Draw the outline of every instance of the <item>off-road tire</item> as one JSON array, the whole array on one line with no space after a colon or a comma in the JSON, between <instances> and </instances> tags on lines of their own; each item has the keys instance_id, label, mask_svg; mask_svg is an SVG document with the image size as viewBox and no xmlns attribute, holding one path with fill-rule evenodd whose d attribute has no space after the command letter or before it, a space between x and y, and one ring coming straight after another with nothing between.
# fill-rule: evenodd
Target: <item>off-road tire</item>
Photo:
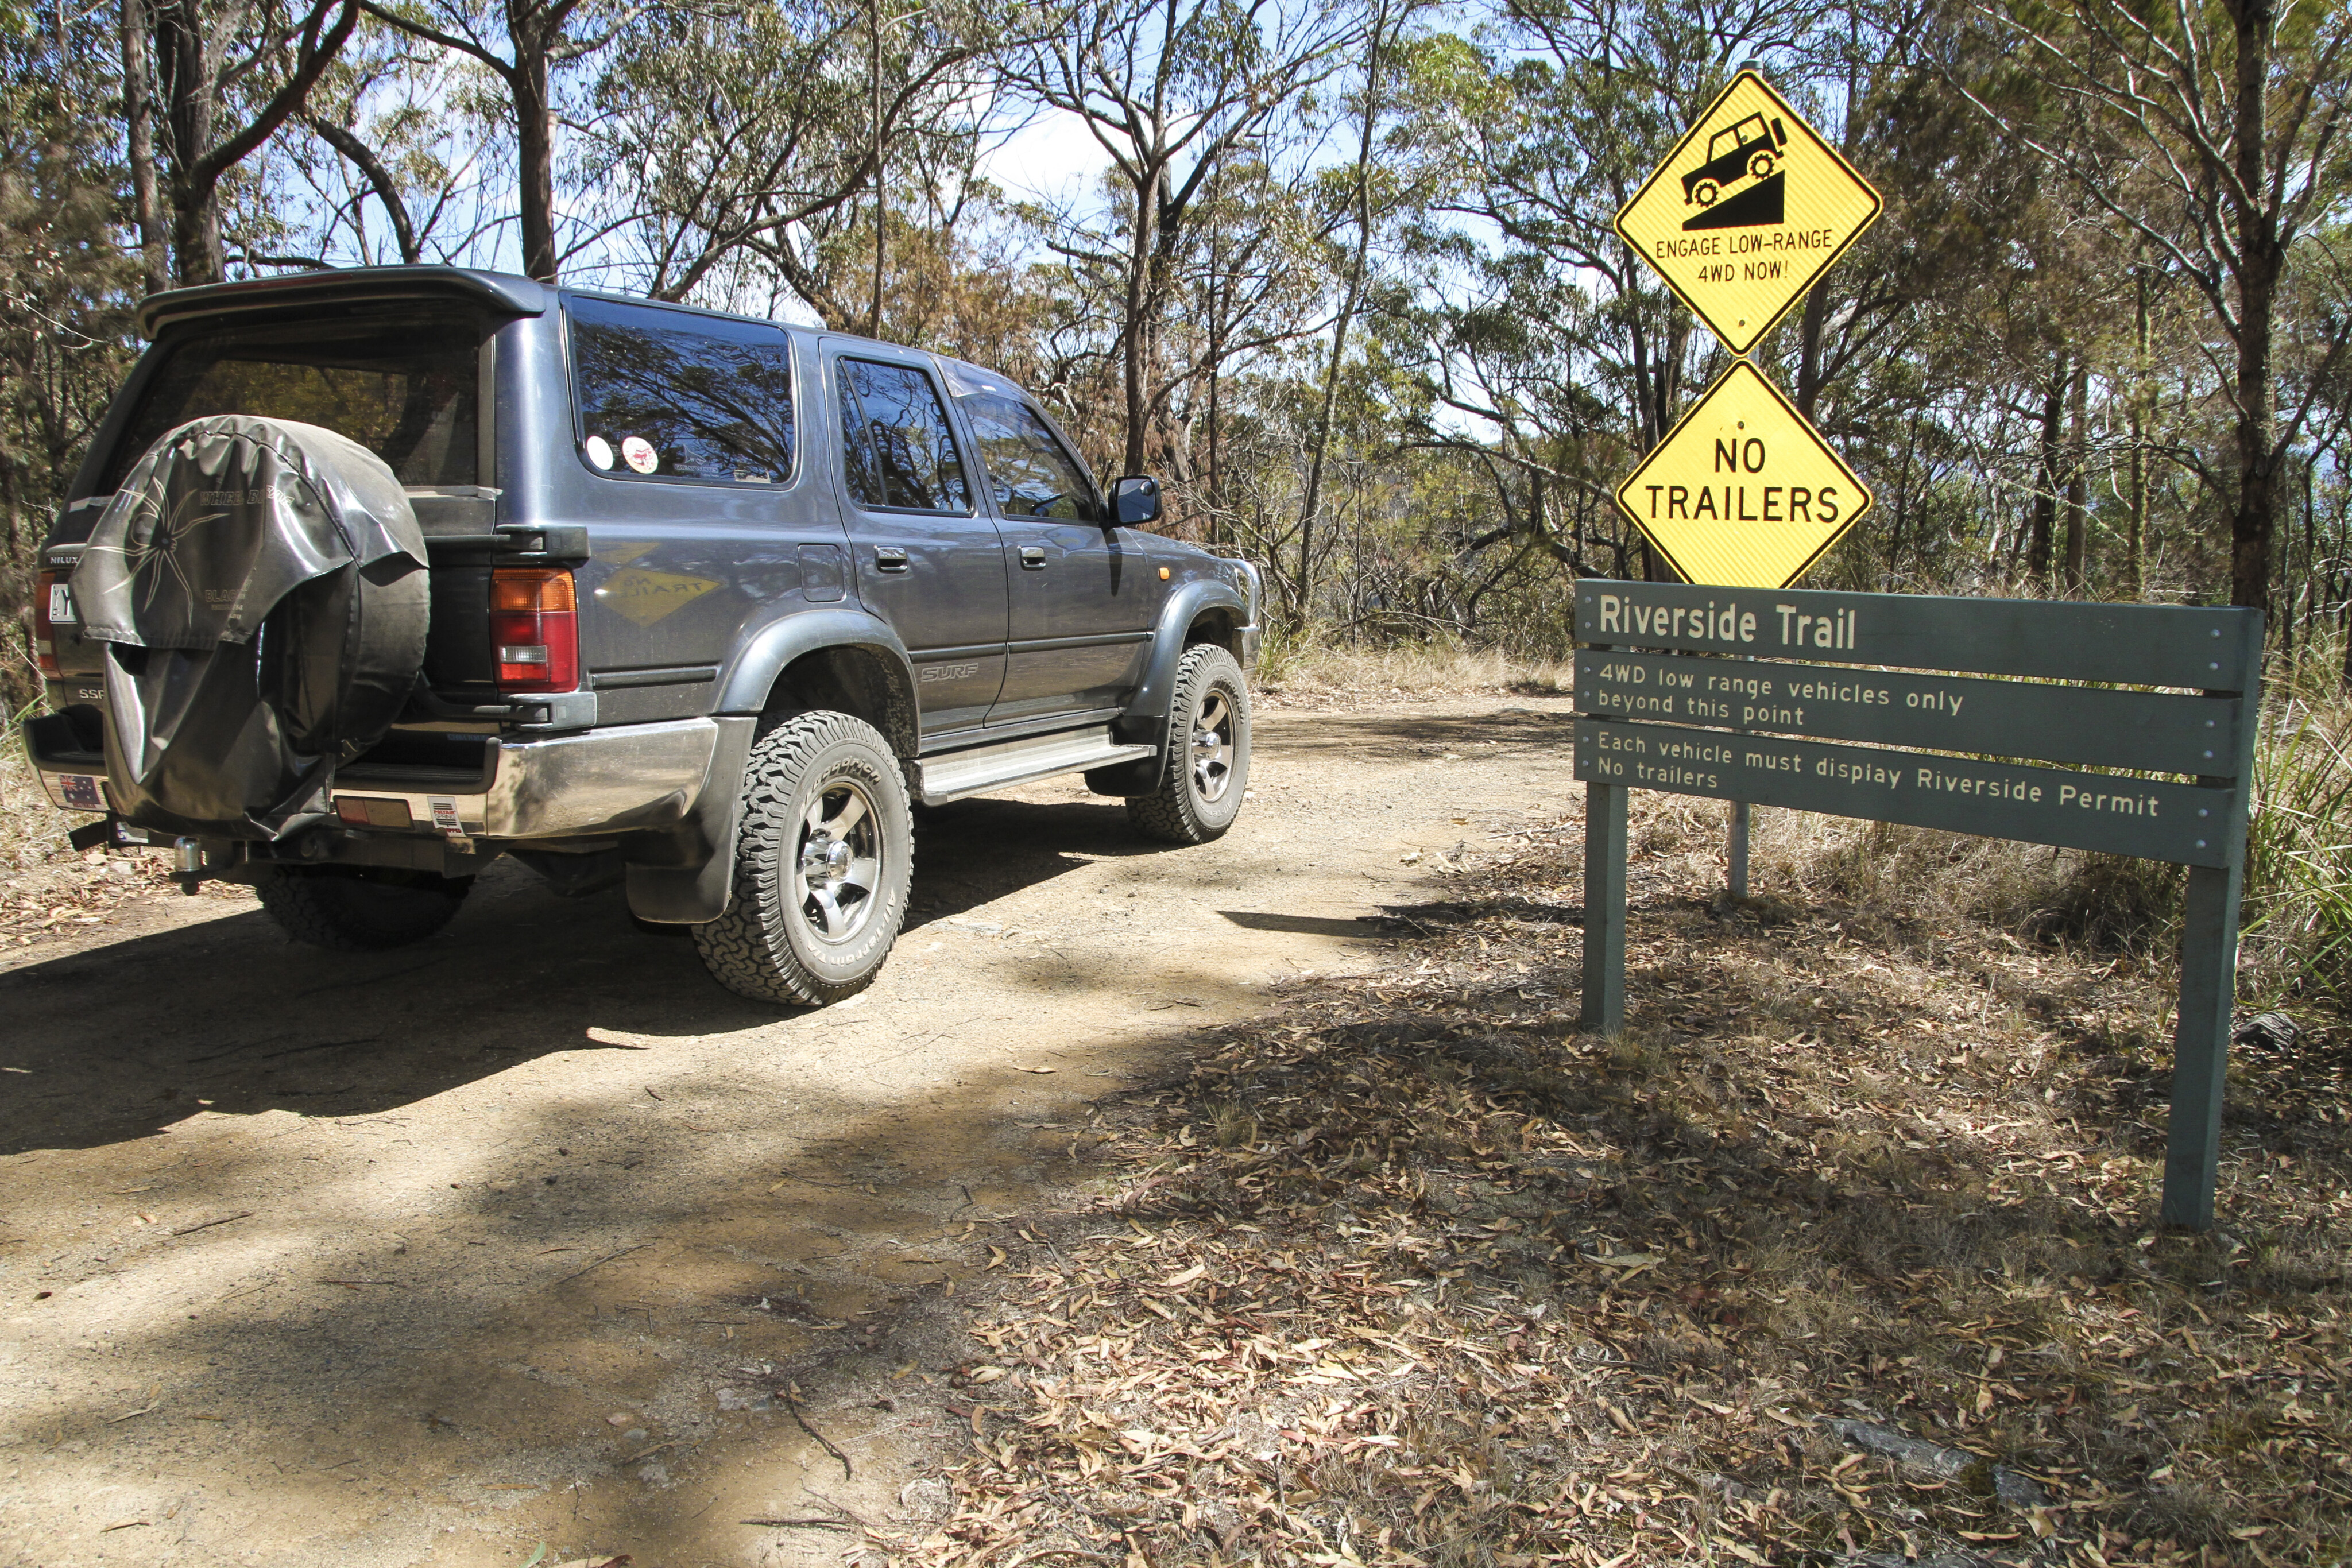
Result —
<instances>
[{"instance_id":1,"label":"off-road tire","mask_svg":"<svg viewBox=\"0 0 2352 1568\"><path fill-rule=\"evenodd\" d=\"M380 951L409 945L435 935L453 919L470 888L474 878L369 868L273 865L263 867L254 886L266 911L292 940L325 949L350 952Z\"/></svg>"},{"instance_id":2,"label":"off-road tire","mask_svg":"<svg viewBox=\"0 0 2352 1568\"><path fill-rule=\"evenodd\" d=\"M730 904L721 918L692 927L696 946L711 975L726 988L749 999L790 1006L823 1006L865 989L883 966L905 917L913 852L911 813L902 768L880 732L845 713L818 711L790 718L756 742L746 769L743 812L735 850ZM861 842L874 851L873 885L858 899L856 924L835 941L818 930L826 915L810 915L809 898L855 883L812 882L803 856L816 838L808 818L830 800L845 809L852 792L866 803L842 843ZM857 823L871 820L874 832L858 841Z\"/></svg>"},{"instance_id":3,"label":"off-road tire","mask_svg":"<svg viewBox=\"0 0 2352 1568\"><path fill-rule=\"evenodd\" d=\"M1223 835L1238 814L1245 793L1250 765L1251 723L1247 682L1233 655L1223 647L1204 643L1187 649L1178 668L1158 787L1150 792L1126 799L1131 822L1147 837L1171 843L1198 845ZM1223 739L1223 760L1211 768L1202 767L1203 749L1193 743L1204 716Z\"/></svg>"}]
</instances>

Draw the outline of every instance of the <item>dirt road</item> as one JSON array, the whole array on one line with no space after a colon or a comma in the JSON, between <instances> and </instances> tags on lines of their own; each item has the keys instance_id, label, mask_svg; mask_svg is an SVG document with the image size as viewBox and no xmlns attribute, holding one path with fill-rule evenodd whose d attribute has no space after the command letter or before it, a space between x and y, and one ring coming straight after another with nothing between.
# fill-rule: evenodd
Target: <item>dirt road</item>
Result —
<instances>
[{"instance_id":1,"label":"dirt road","mask_svg":"<svg viewBox=\"0 0 2352 1568\"><path fill-rule=\"evenodd\" d=\"M1136 841L1119 807L1060 781L949 809L920 823L913 918L880 982L844 1007L780 1018L718 990L685 941L634 929L616 894L567 903L514 867L488 877L451 929L422 946L358 959L294 947L242 896L137 901L68 942L1 953L0 1098L0 1563L499 1564L632 1555L638 1568L840 1560L854 1533L744 1520L917 1519L944 1499L908 1479L953 1442L983 1388L954 1389L946 1375L969 1356L954 1291L987 1266L988 1220L1028 1206L1087 1140L1088 1102L1164 1071L1195 1029L1265 1009L1285 978L1376 963L1381 940L1357 917L1423 896L1457 844L1472 851L1570 796L1565 700L1496 696L1412 706L1261 712L1254 800L1227 839L1183 852Z\"/></svg>"}]
</instances>

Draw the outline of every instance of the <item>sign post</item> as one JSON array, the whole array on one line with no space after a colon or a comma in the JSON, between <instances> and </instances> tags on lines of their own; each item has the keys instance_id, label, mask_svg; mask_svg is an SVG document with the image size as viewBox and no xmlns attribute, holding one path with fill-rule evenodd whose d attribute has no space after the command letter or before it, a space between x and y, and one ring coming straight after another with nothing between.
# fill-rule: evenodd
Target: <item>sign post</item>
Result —
<instances>
[{"instance_id":1,"label":"sign post","mask_svg":"<svg viewBox=\"0 0 2352 1568\"><path fill-rule=\"evenodd\" d=\"M1882 201L1858 172L1756 72L1745 69L1705 111L1618 216L1613 227L1737 358L1617 492L1619 505L1685 581L1738 587L1783 587L1799 580L1871 506L1870 494L1798 409L1744 358L1875 219ZM1728 893L1735 901L1748 898L1748 804L1736 799L1727 825Z\"/></svg>"},{"instance_id":2,"label":"sign post","mask_svg":"<svg viewBox=\"0 0 2352 1568\"><path fill-rule=\"evenodd\" d=\"M1586 579L1577 585L1576 774L1588 784L1584 1025L1608 1032L1624 1026L1625 794L1632 788L1759 803L2170 862L2189 869L2162 1222L2195 1229L2211 1227L2258 708L2263 618L2259 611L1783 591L1761 592Z\"/></svg>"}]
</instances>

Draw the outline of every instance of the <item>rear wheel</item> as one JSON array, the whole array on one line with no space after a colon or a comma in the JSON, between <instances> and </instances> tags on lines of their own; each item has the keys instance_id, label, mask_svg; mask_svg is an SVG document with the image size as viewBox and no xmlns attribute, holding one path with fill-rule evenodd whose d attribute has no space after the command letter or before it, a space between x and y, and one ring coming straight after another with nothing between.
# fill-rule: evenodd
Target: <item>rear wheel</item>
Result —
<instances>
[{"instance_id":1,"label":"rear wheel","mask_svg":"<svg viewBox=\"0 0 2352 1568\"><path fill-rule=\"evenodd\" d=\"M1131 821L1145 835L1169 842L1196 844L1218 838L1232 825L1243 804L1250 765L1251 723L1246 680L1231 653L1207 643L1187 650L1181 664L1171 701L1169 730L1158 787L1150 793L1127 799Z\"/></svg>"},{"instance_id":2,"label":"rear wheel","mask_svg":"<svg viewBox=\"0 0 2352 1568\"><path fill-rule=\"evenodd\" d=\"M824 1005L845 998L868 985L886 959L905 918L913 851L911 816L903 774L887 741L873 727L846 714L816 711L790 719L756 743L748 767L730 908L719 920L692 927L698 948L710 974L730 991L751 999L790 1005Z\"/></svg>"},{"instance_id":3,"label":"rear wheel","mask_svg":"<svg viewBox=\"0 0 2352 1568\"><path fill-rule=\"evenodd\" d=\"M255 886L265 910L294 941L337 951L375 951L410 945L437 933L455 916L474 879L373 868L271 865L263 868Z\"/></svg>"}]
</instances>

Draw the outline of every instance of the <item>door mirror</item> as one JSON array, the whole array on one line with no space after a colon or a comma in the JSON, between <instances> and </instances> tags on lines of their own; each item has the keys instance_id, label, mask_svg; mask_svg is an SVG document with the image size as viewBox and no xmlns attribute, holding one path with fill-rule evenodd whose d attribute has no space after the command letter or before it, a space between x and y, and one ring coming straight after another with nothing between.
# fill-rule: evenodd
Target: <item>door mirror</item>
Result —
<instances>
[{"instance_id":1,"label":"door mirror","mask_svg":"<svg viewBox=\"0 0 2352 1568\"><path fill-rule=\"evenodd\" d=\"M1112 487L1110 500L1111 519L1116 525L1129 526L1147 524L1159 520L1163 516L1159 481L1149 476L1129 476L1117 479Z\"/></svg>"}]
</instances>

